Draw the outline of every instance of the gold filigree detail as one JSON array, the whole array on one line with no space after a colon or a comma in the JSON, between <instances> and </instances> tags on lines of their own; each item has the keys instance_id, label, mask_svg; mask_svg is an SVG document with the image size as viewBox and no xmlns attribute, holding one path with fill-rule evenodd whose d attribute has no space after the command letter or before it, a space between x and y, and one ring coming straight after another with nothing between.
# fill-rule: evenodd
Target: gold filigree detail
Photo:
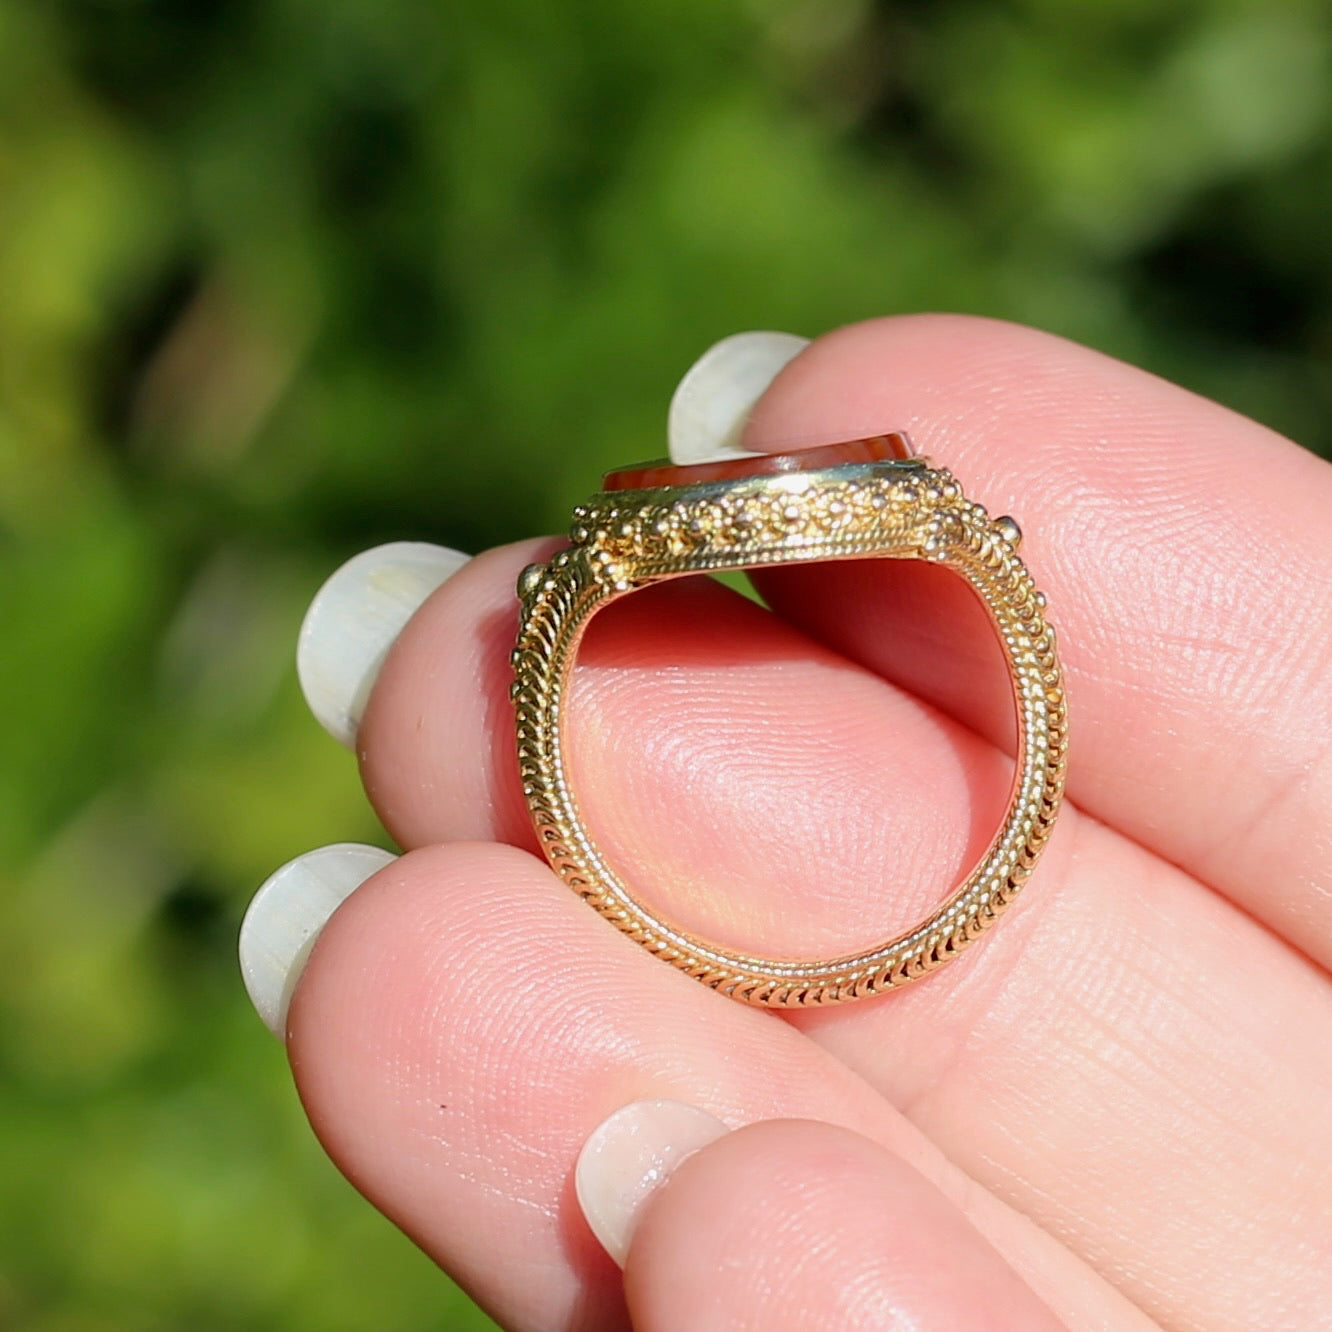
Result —
<instances>
[{"instance_id":1,"label":"gold filigree detail","mask_svg":"<svg viewBox=\"0 0 1332 1332\"><path fill-rule=\"evenodd\" d=\"M598 494L575 511L570 546L544 566L531 566L520 576L521 624L513 659L518 758L523 789L542 850L559 876L613 924L662 959L718 991L745 1002L784 1007L841 1002L881 992L917 979L955 956L992 924L1023 887L1049 835L1062 797L1067 751L1067 712L1053 630L1044 617L1045 600L1016 552L1021 533L1012 518L991 519L983 507L966 499L950 473L921 464L883 463L674 488ZM933 914L915 928L863 953L803 961L773 960L739 953L682 931L638 902L602 855L580 815L565 763L564 699L581 635L592 615L611 600L651 581L694 572L859 556L924 559L952 568L975 588L997 625L1013 689L1020 738L1015 789L1007 815L983 861Z\"/></svg>"}]
</instances>

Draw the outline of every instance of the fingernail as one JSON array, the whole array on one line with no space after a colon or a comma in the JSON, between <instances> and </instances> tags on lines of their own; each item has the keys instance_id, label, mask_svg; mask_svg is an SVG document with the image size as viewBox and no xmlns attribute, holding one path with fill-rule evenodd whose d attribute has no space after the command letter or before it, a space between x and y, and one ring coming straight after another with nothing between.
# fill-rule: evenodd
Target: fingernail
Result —
<instances>
[{"instance_id":1,"label":"fingernail","mask_svg":"<svg viewBox=\"0 0 1332 1332\"><path fill-rule=\"evenodd\" d=\"M249 905L239 932L239 958L245 986L260 1017L279 1040L285 1037L287 1012L294 989L318 935L339 905L373 874L397 858L392 853L367 845L346 842L311 851L282 866L263 883Z\"/></svg>"},{"instance_id":2,"label":"fingernail","mask_svg":"<svg viewBox=\"0 0 1332 1332\"><path fill-rule=\"evenodd\" d=\"M387 652L413 614L437 588L468 561L469 557L452 549L427 543L395 542L360 553L339 568L320 588L303 620L297 648L297 673L306 701L319 723L344 746L352 749L368 697Z\"/></svg>"},{"instance_id":3,"label":"fingernail","mask_svg":"<svg viewBox=\"0 0 1332 1332\"><path fill-rule=\"evenodd\" d=\"M618 1265L624 1265L636 1223L646 1200L674 1171L685 1158L729 1132L724 1123L698 1106L671 1100L648 1100L631 1103L610 1115L592 1132L581 1150L575 1170L575 1190L582 1211L592 1231Z\"/></svg>"},{"instance_id":4,"label":"fingernail","mask_svg":"<svg viewBox=\"0 0 1332 1332\"><path fill-rule=\"evenodd\" d=\"M683 465L751 455L738 444L751 410L781 369L809 344L807 339L788 333L759 331L736 334L713 345L687 371L674 393L668 415L669 456L675 464Z\"/></svg>"}]
</instances>

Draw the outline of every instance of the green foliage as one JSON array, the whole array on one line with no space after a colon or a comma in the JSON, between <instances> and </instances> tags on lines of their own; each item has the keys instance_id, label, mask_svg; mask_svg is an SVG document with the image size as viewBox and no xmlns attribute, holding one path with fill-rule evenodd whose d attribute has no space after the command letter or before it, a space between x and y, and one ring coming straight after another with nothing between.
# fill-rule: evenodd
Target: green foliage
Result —
<instances>
[{"instance_id":1,"label":"green foliage","mask_svg":"<svg viewBox=\"0 0 1332 1332\"><path fill-rule=\"evenodd\" d=\"M289 663L296 624L319 579L352 551L380 539L417 536L471 549L557 525L602 467L659 452L666 402L678 374L713 339L745 327L818 330L875 313L946 307L1034 322L1176 377L1327 452L1332 444L1332 86L1330 13L1317 0L875 3L864 0L467 1L426 6L397 0L0 0L0 596L7 627L0 682L10 708L0 774L0 1128L0 1324L37 1330L481 1327L484 1321L324 1164L295 1105L281 1056L248 1010L235 971L233 937L250 890L278 863L320 842L377 836L348 760L305 716Z\"/></svg>"}]
</instances>

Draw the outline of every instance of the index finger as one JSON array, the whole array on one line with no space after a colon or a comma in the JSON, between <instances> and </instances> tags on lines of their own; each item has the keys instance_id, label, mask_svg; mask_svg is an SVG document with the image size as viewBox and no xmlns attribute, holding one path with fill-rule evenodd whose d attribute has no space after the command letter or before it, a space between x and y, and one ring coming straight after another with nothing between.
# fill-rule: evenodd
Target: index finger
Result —
<instances>
[{"instance_id":1,"label":"index finger","mask_svg":"<svg viewBox=\"0 0 1332 1332\"><path fill-rule=\"evenodd\" d=\"M1269 430L1141 371L1053 336L988 320L914 315L848 327L816 341L781 372L755 409L744 442L749 449L777 451L904 428L920 452L957 473L970 498L1017 517L1028 535L1024 550L1059 631L1074 730L1069 794L1083 808L1223 891L1326 965L1332 964L1328 844L1332 843L1332 681L1326 666L1332 644L1332 467ZM879 561L854 568L815 565L768 570L754 580L775 610L815 636L947 711L992 741L1005 742L1012 706L1002 689L979 689L974 667L983 614L961 581L913 562Z\"/></svg>"}]
</instances>

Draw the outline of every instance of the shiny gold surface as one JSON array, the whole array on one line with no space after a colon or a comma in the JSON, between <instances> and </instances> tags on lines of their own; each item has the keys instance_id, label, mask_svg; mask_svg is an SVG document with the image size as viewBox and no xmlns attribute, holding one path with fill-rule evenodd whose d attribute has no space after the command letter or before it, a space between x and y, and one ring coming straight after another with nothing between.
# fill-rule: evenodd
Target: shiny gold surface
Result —
<instances>
[{"instance_id":1,"label":"shiny gold surface","mask_svg":"<svg viewBox=\"0 0 1332 1332\"><path fill-rule=\"evenodd\" d=\"M695 485L598 493L574 511L570 545L545 565L530 566L519 579L520 626L513 658L517 741L521 779L540 845L558 875L598 912L661 959L736 1000L776 1007L801 1007L870 996L917 979L955 956L998 919L1028 878L1052 829L1062 796L1067 748L1067 711L1053 631L1044 616L1045 601L1017 553L1020 531L1012 518L995 518L966 498L950 473L914 460L843 465L791 474L761 475ZM592 616L611 601L658 580L701 572L856 557L926 560L953 569L977 591L996 626L1010 677L1018 723L1016 773L1008 811L984 858L938 909L910 930L863 952L807 959L767 958L739 952L683 931L636 899L604 857L582 817L568 771L565 698L582 634Z\"/></svg>"}]
</instances>

